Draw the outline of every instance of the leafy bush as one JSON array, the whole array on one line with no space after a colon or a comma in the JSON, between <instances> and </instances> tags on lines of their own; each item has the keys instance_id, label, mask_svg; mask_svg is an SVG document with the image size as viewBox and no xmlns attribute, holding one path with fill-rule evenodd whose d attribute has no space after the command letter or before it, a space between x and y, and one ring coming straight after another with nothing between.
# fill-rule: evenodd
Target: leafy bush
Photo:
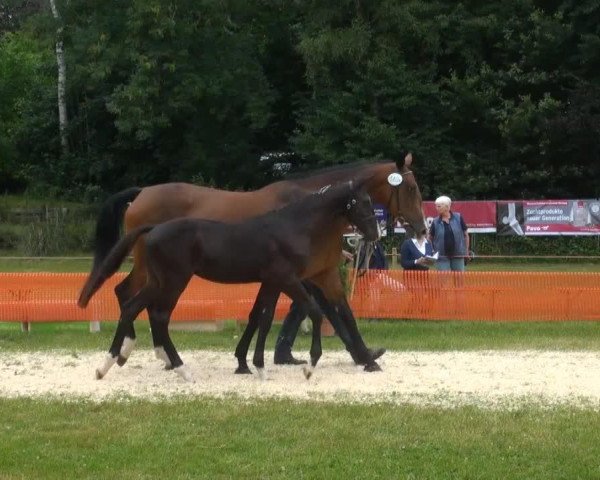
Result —
<instances>
[{"instance_id":1,"label":"leafy bush","mask_svg":"<svg viewBox=\"0 0 600 480\"><path fill-rule=\"evenodd\" d=\"M91 250L90 241L93 226L92 222L83 222L65 221L65 218L52 218L29 224L22 237L22 253L28 256L47 256L72 253Z\"/></svg>"}]
</instances>

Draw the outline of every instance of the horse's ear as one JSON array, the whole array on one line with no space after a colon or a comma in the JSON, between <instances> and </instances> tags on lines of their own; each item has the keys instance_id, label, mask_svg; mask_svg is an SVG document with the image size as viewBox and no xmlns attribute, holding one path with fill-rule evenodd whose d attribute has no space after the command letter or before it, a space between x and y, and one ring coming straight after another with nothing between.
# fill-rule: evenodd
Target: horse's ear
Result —
<instances>
[{"instance_id":1,"label":"horse's ear","mask_svg":"<svg viewBox=\"0 0 600 480\"><path fill-rule=\"evenodd\" d=\"M396 159L396 164L399 170L404 166L410 167L412 163L413 158L412 157L412 152L402 151L398 159Z\"/></svg>"}]
</instances>

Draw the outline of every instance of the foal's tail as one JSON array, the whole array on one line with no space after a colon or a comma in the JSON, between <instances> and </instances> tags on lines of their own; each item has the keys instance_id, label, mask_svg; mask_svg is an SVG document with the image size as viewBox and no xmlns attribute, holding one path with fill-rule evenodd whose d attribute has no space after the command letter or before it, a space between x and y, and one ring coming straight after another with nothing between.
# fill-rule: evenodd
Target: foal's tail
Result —
<instances>
[{"instance_id":1,"label":"foal's tail","mask_svg":"<svg viewBox=\"0 0 600 480\"><path fill-rule=\"evenodd\" d=\"M119 241L120 229L124 213L128 204L134 201L142 190L140 187L132 187L112 195L106 200L102 208L97 221L94 242L94 257L93 266L89 276L90 277L94 276L97 270L109 253L112 247Z\"/></svg>"},{"instance_id":2,"label":"foal's tail","mask_svg":"<svg viewBox=\"0 0 600 480\"><path fill-rule=\"evenodd\" d=\"M156 225L145 225L135 229L122 238L106 255L101 264L95 266L95 268L89 276L81 291L78 301L78 306L85 309L91 298L107 279L111 277L118 269L132 249L135 243L140 236L152 230Z\"/></svg>"}]
</instances>

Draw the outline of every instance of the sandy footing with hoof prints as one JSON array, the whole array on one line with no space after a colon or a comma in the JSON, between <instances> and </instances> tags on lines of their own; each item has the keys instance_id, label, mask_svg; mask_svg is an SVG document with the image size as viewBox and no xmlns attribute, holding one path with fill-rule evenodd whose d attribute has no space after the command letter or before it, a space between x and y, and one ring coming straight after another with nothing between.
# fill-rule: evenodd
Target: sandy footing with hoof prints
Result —
<instances>
[{"instance_id":1,"label":"sandy footing with hoof prints","mask_svg":"<svg viewBox=\"0 0 600 480\"><path fill-rule=\"evenodd\" d=\"M95 380L95 369L104 363L104 352L0 352L0 398L19 397L58 398L65 400L89 399L95 401L136 398L162 401L181 396L200 397L234 397L251 400L275 397L298 400L371 403L382 402L449 407L472 405L493 408L517 408L524 404L538 404L544 406L567 405L600 410L600 352L557 351L388 352L379 360L383 372L369 373L353 364L347 352L325 352L310 379L306 380L301 366L277 366L272 363L272 352L266 352L266 378L262 381L249 361L254 375L233 375L237 364L231 352L197 350L179 352L194 382L187 382L172 371L167 371L151 350L136 349L124 367L113 366L103 380Z\"/></svg>"}]
</instances>

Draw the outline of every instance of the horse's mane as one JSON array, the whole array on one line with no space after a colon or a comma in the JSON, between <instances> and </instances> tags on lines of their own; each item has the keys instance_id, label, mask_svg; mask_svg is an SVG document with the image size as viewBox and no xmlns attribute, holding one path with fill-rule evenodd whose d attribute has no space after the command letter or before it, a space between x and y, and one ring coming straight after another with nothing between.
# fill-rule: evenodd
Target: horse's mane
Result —
<instances>
[{"instance_id":1,"label":"horse's mane","mask_svg":"<svg viewBox=\"0 0 600 480\"><path fill-rule=\"evenodd\" d=\"M316 207L321 209L324 203L335 202L346 200L357 186L349 182L345 182L326 185L322 186L319 190L303 195L299 198L295 198L291 202L279 209L265 214L266 215L272 214L277 215L288 215L292 212L297 212L299 211L305 213ZM294 213L293 215L298 215L298 213Z\"/></svg>"},{"instance_id":2,"label":"horse's mane","mask_svg":"<svg viewBox=\"0 0 600 480\"><path fill-rule=\"evenodd\" d=\"M393 162L392 160L382 160L374 162L372 161L361 160L354 162L323 167L315 170L305 170L293 171L285 175L282 181L300 182L304 180L309 180L323 176L329 176L333 177L339 174L350 173L357 173L367 168L382 164Z\"/></svg>"}]
</instances>

